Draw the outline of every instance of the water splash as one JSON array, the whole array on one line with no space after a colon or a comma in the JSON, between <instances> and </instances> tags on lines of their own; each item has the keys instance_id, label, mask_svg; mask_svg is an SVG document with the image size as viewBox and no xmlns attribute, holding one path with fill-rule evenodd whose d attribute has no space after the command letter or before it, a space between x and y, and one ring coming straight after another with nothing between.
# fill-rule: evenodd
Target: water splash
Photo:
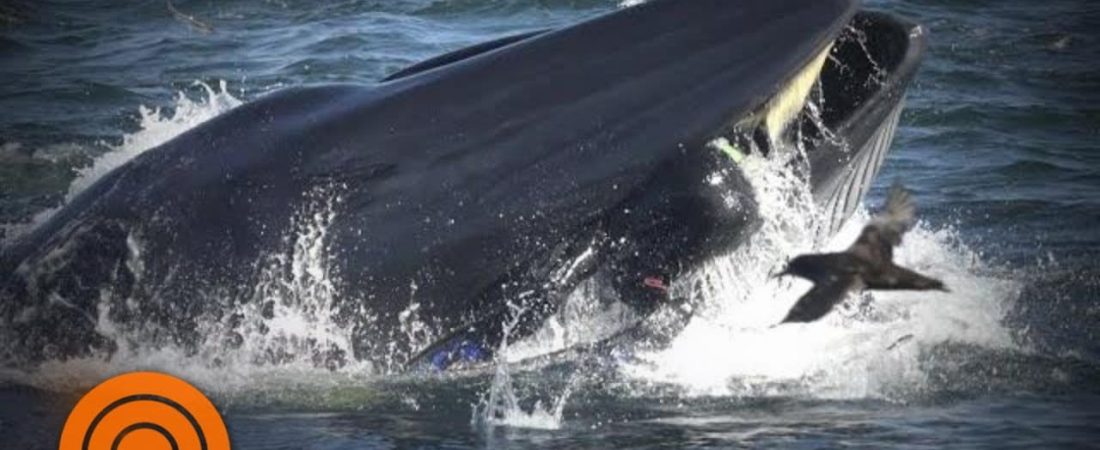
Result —
<instances>
[{"instance_id":1,"label":"water splash","mask_svg":"<svg viewBox=\"0 0 1100 450\"><path fill-rule=\"evenodd\" d=\"M570 378L562 392L544 405L543 399L536 398L528 409L523 406L524 400L517 390L521 383L514 379L511 372L511 364L508 355L495 363L493 376L489 388L478 403L474 405L471 426L486 431L499 427L525 428L555 430L561 427L564 408L572 393L578 379L575 374ZM516 358L520 355L509 351L509 337L522 316L522 311L519 306L508 304L513 310L511 322L505 324L503 338L497 351L500 356L512 354L511 358ZM538 377L529 383L530 387L543 388L547 385L546 380ZM544 338L540 336L524 340L537 342ZM555 328L552 324L543 328Z\"/></svg>"},{"instance_id":2,"label":"water splash","mask_svg":"<svg viewBox=\"0 0 1100 450\"><path fill-rule=\"evenodd\" d=\"M262 264L263 268L257 280L257 287L249 300L239 305L231 316L242 318L239 326L221 327L216 322L213 330L232 337L241 344L227 348L213 347L217 358L233 357L237 364L256 365L295 363L323 367L334 370L353 362L353 341L348 323L337 316L338 294L336 287L339 280L330 263L330 250L327 239L329 227L338 214L343 198L338 194L340 187L325 186L316 188L307 194L306 202L293 219L293 231L284 238L284 251L270 253Z\"/></svg>"},{"instance_id":3,"label":"water splash","mask_svg":"<svg viewBox=\"0 0 1100 450\"><path fill-rule=\"evenodd\" d=\"M188 379L216 394L257 389L256 378L273 379L285 384L319 384L326 386L349 377L359 379L374 373L369 363L354 361L351 324L338 315L336 285L339 280L332 267L327 239L329 226L339 213L342 200L339 186L319 187L308 193L279 249L275 249L260 261L256 285L244 298L233 298L222 292L208 292L195 301L215 303L229 310L214 317L201 317L197 320L201 341L192 345L179 345L172 337L173 331L157 324L139 320L114 321L113 309L124 307L136 312L141 307L131 298L102 298L97 305L96 332L118 345L117 351L80 358L48 361L23 373L2 373L0 377L49 390L79 390L112 375L137 370L165 371ZM130 250L126 265L137 283L149 283L142 280L144 255L141 236L131 235L127 243Z\"/></svg>"},{"instance_id":4,"label":"water splash","mask_svg":"<svg viewBox=\"0 0 1100 450\"><path fill-rule=\"evenodd\" d=\"M203 82L197 81L192 85L203 88L205 96L194 101L182 92L177 93L173 110L170 115L158 108L139 107L139 131L124 135L122 143L96 159L91 166L79 170L77 177L69 187L66 197L66 203L108 172L150 149L154 148L188 130L241 104L240 100L228 92L227 83L222 79L217 90Z\"/></svg>"},{"instance_id":5,"label":"water splash","mask_svg":"<svg viewBox=\"0 0 1100 450\"><path fill-rule=\"evenodd\" d=\"M1012 336L1002 322L1019 287L1013 282L988 275L976 254L957 239L957 234L949 229L936 230L922 223L908 234L894 256L900 264L945 280L953 293L903 292L863 294L850 298L842 308L817 323L775 326L794 303L811 285L800 279L774 281L770 276L789 258L800 253L841 250L854 241L870 216L862 210L832 237L821 235L828 229L813 226L823 216L809 195L809 185L786 154L763 157L753 153L742 165L754 189L764 224L748 245L713 261L674 288L690 293L704 307L668 348L649 353L621 366L622 373L640 380L679 386L687 396L803 396L815 398L904 398L928 384L922 366L924 351L945 342L970 344L990 348L1015 348Z\"/></svg>"},{"instance_id":6,"label":"water splash","mask_svg":"<svg viewBox=\"0 0 1100 450\"><path fill-rule=\"evenodd\" d=\"M496 365L490 387L479 404L475 405L471 425L477 429L488 431L496 427L502 427L553 430L560 429L563 423L564 409L577 384L578 377L570 378L565 387L555 395L550 393L544 405L544 399L534 399L530 407L523 407L524 397L518 393L517 388L519 381L515 380L510 372L509 363L503 362ZM529 383L537 388L545 386L546 380L539 379Z\"/></svg>"},{"instance_id":7,"label":"water splash","mask_svg":"<svg viewBox=\"0 0 1100 450\"><path fill-rule=\"evenodd\" d=\"M241 100L229 93L226 82L222 79L216 89L201 81L196 81L193 85L202 89L204 96L197 99L190 98L183 92L177 92L175 102L170 113L158 108L138 107L139 119L139 130L124 135L120 144L108 146L109 150L93 160L91 165L77 170L76 178L69 185L61 205L38 212L26 223L2 224L4 243L24 235L43 223L70 201L109 172L148 150L156 147L201 123L243 104ZM57 151L42 152L44 158L56 158ZM61 146L62 149L70 149L66 153L72 154L71 146Z\"/></svg>"},{"instance_id":8,"label":"water splash","mask_svg":"<svg viewBox=\"0 0 1100 450\"><path fill-rule=\"evenodd\" d=\"M350 377L355 380L373 373L368 364L353 361L350 325L335 313L337 276L329 263L328 228L340 210L342 186L325 186L308 193L280 247L256 262L258 275L254 287L242 298L233 298L222 292L207 292L195 301L225 305L229 313L198 321L202 340L196 347L175 345L169 333L155 324L139 321L113 322L113 309L141 310L135 298L113 298L120 295L105 289L94 318L96 332L119 345L115 353L73 359L48 361L28 371L5 369L0 378L49 390L66 391L83 389L109 376L133 370L160 370L183 376L215 393L256 388L256 378L268 378L286 381L329 384ZM172 113L140 107L140 130L124 136L122 143L83 169L68 190L67 199L73 198L105 174L142 153L242 103L221 83L218 89L199 83L206 96L195 101L180 92ZM143 278L147 256L143 251L143 236L132 231L127 237L128 256L124 264L135 283L155 297L156 288ZM41 212L32 224L42 223L55 211Z\"/></svg>"},{"instance_id":9,"label":"water splash","mask_svg":"<svg viewBox=\"0 0 1100 450\"><path fill-rule=\"evenodd\" d=\"M558 311L546 320L544 324L534 333L526 338L511 344L498 353L503 361L514 363L568 349L580 345L595 342L608 337L624 327L637 321L638 317L630 308L618 301L618 295L607 280L603 279L601 272L584 281L569 294Z\"/></svg>"}]
</instances>

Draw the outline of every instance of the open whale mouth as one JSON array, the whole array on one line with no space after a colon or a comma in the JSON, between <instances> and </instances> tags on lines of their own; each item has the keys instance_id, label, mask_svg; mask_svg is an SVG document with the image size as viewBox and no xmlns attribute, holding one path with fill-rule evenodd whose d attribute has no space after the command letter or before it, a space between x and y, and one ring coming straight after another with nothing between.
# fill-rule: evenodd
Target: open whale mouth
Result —
<instances>
[{"instance_id":1,"label":"open whale mouth","mask_svg":"<svg viewBox=\"0 0 1100 450\"><path fill-rule=\"evenodd\" d=\"M766 103L753 113L739 120L712 141L709 146L721 151L737 162L752 152L767 154L776 145L797 145L806 151L811 171L811 184L816 202L825 209L830 221L825 231L832 233L853 213L880 169L895 133L906 90L918 67L926 45L922 26L883 13L863 11L856 14L838 38L812 59Z\"/></svg>"},{"instance_id":2,"label":"open whale mouth","mask_svg":"<svg viewBox=\"0 0 1100 450\"><path fill-rule=\"evenodd\" d=\"M815 143L816 150L808 154L814 198L826 211L830 219L829 232L835 231L857 208L879 171L893 140L904 103L905 93L917 70L926 46L926 34L921 26L883 13L863 12L855 16L846 30L834 45L834 50L819 79L818 109L803 115L798 125L803 138Z\"/></svg>"},{"instance_id":3,"label":"open whale mouth","mask_svg":"<svg viewBox=\"0 0 1100 450\"><path fill-rule=\"evenodd\" d=\"M804 134L821 143L819 150L810 155L814 197L831 218L831 232L836 230L856 209L881 168L897 130L905 95L924 54L926 36L922 26L878 12L865 12L856 15L845 34L845 39L838 41L832 64L827 65L821 77L821 100L820 121L803 120L800 127ZM829 132L845 139L844 143L827 137Z\"/></svg>"}]
</instances>

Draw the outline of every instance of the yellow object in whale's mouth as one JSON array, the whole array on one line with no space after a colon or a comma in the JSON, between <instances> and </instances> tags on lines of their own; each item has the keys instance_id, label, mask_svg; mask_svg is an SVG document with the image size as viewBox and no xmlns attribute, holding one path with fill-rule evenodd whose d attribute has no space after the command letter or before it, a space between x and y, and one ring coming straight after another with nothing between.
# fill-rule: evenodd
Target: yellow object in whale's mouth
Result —
<instances>
[{"instance_id":1,"label":"yellow object in whale's mouth","mask_svg":"<svg viewBox=\"0 0 1100 450\"><path fill-rule=\"evenodd\" d=\"M788 82L764 107L764 117L763 124L768 136L772 142L777 142L790 124L804 107L813 86L819 78L832 45L831 44L824 49Z\"/></svg>"},{"instance_id":2,"label":"yellow object in whale's mouth","mask_svg":"<svg viewBox=\"0 0 1100 450\"><path fill-rule=\"evenodd\" d=\"M778 92L754 113L737 122L733 127L736 133L749 133L758 128L762 129L771 144L778 143L786 131L805 106L815 83L819 78L832 47L831 43L822 50L777 91ZM740 162L748 151L724 136L711 141L710 146L728 155L736 162Z\"/></svg>"}]
</instances>

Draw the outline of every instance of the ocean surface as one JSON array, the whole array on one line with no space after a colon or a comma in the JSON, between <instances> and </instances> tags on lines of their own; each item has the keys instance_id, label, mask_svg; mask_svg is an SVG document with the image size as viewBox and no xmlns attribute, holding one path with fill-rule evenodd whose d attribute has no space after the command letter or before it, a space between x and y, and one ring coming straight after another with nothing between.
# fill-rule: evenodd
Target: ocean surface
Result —
<instances>
[{"instance_id":1,"label":"ocean surface","mask_svg":"<svg viewBox=\"0 0 1100 450\"><path fill-rule=\"evenodd\" d=\"M768 280L767 272L793 254L817 248L843 248L869 219L865 208L826 243L790 234L806 212L769 189L784 169L763 160L749 176L770 222L762 243L715 262L709 271L729 281L668 348L621 364L592 365L568 361L536 366L503 364L489 371L444 375L382 375L355 363L331 372L304 361L254 364L216 347L191 355L169 348L131 348L108 361L92 358L0 370L0 448L55 448L61 424L82 391L112 375L142 368L180 375L205 391L223 411L235 449L685 446L713 447L1096 448L1100 441L1100 107L1100 3L1084 0L880 0L864 4L924 23L931 46L909 95L897 138L866 205L878 205L890 183L899 179L915 191L921 222L897 251L900 262L944 279L953 292L863 294L829 319L811 325L771 328L763 323L794 300L808 285ZM0 4L0 212L5 240L17 236L113 167L230 108L285 87L340 82L369 84L418 60L496 37L571 23L630 5L608 0L359 0L320 2L300 0L177 0L175 16L163 1L7 0ZM316 339L321 324L306 294L301 312L271 324L286 336Z\"/></svg>"}]
</instances>

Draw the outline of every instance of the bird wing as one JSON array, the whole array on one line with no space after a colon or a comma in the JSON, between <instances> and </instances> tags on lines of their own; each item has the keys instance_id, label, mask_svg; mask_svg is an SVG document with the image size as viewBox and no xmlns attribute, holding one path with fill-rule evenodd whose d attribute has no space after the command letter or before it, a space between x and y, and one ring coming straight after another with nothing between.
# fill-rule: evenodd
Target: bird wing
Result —
<instances>
[{"instance_id":1,"label":"bird wing","mask_svg":"<svg viewBox=\"0 0 1100 450\"><path fill-rule=\"evenodd\" d=\"M903 234L909 230L915 223L915 206L909 191L899 184L894 184L889 190L883 211L875 216L871 221L862 231L856 242L847 250L875 264L886 263L892 261L892 248L900 244Z\"/></svg>"},{"instance_id":2,"label":"bird wing","mask_svg":"<svg viewBox=\"0 0 1100 450\"><path fill-rule=\"evenodd\" d=\"M812 322L824 317L832 308L843 300L851 289L857 287L858 281L857 275L844 273L831 276L826 280L818 283L798 300L781 323L796 322Z\"/></svg>"},{"instance_id":3,"label":"bird wing","mask_svg":"<svg viewBox=\"0 0 1100 450\"><path fill-rule=\"evenodd\" d=\"M925 276L914 271L898 266L891 264L880 270L863 274L863 281L867 289L898 290L925 290L934 289L946 291L947 289L940 280Z\"/></svg>"}]
</instances>

